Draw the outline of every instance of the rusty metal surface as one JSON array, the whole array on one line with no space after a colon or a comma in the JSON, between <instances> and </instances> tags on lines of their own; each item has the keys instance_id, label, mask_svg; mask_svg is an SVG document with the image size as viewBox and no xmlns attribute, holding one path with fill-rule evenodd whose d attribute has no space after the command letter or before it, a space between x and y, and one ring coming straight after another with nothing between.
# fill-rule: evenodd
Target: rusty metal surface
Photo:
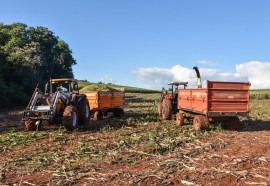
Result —
<instances>
[{"instance_id":1,"label":"rusty metal surface","mask_svg":"<svg viewBox=\"0 0 270 186\"><path fill-rule=\"evenodd\" d=\"M249 112L249 90L250 82L227 82L207 81L207 88L199 89L192 89L178 90L178 109L190 111L198 113L202 113L206 115L216 116L237 115L244 115Z\"/></svg>"}]
</instances>

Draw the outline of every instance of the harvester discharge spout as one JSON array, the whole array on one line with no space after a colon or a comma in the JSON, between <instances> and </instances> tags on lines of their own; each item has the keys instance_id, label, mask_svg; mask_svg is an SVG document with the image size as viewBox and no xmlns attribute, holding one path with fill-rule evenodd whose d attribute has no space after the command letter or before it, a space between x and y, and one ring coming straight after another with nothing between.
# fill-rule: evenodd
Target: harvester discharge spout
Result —
<instances>
[{"instance_id":1,"label":"harvester discharge spout","mask_svg":"<svg viewBox=\"0 0 270 186\"><path fill-rule=\"evenodd\" d=\"M202 85L201 78L199 70L197 66L193 67L193 68L196 72L197 78L198 88L202 88Z\"/></svg>"}]
</instances>

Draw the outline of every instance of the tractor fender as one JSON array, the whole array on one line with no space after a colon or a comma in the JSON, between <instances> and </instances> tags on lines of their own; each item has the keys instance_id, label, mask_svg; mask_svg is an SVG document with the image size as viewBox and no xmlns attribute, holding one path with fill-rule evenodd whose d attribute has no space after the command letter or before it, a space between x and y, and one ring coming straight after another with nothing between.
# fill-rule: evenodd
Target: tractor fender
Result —
<instances>
[{"instance_id":1,"label":"tractor fender","mask_svg":"<svg viewBox=\"0 0 270 186\"><path fill-rule=\"evenodd\" d=\"M87 96L84 94L76 94L75 96L74 94L73 100L73 104L78 108L80 106L81 102L83 99L84 98Z\"/></svg>"}]
</instances>

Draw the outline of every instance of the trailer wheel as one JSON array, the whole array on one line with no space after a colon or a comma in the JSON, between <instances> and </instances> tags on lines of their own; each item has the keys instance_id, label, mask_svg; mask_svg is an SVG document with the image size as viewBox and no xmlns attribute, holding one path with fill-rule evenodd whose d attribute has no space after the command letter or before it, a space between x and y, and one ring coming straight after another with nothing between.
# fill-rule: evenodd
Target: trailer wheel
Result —
<instances>
[{"instance_id":1,"label":"trailer wheel","mask_svg":"<svg viewBox=\"0 0 270 186\"><path fill-rule=\"evenodd\" d=\"M158 105L158 114L160 118L162 115L162 102L159 102Z\"/></svg>"},{"instance_id":2,"label":"trailer wheel","mask_svg":"<svg viewBox=\"0 0 270 186\"><path fill-rule=\"evenodd\" d=\"M113 113L114 117L119 118L121 118L124 114L124 110L121 108L115 108L114 110L113 108Z\"/></svg>"},{"instance_id":3,"label":"trailer wheel","mask_svg":"<svg viewBox=\"0 0 270 186\"><path fill-rule=\"evenodd\" d=\"M81 125L88 125L89 123L90 112L88 100L86 98L83 98L82 102L81 100L81 104L79 110L79 119L78 124Z\"/></svg>"},{"instance_id":4,"label":"trailer wheel","mask_svg":"<svg viewBox=\"0 0 270 186\"><path fill-rule=\"evenodd\" d=\"M102 120L103 119L102 114L100 111L95 111L94 114L94 119L95 121Z\"/></svg>"},{"instance_id":5,"label":"trailer wheel","mask_svg":"<svg viewBox=\"0 0 270 186\"><path fill-rule=\"evenodd\" d=\"M67 131L72 131L77 127L78 121L78 112L76 107L72 105L70 105L66 107L63 114L63 118L62 122Z\"/></svg>"},{"instance_id":6,"label":"trailer wheel","mask_svg":"<svg viewBox=\"0 0 270 186\"><path fill-rule=\"evenodd\" d=\"M208 129L209 127L209 121L207 117L202 115L196 115L193 120L193 126L196 131L203 129Z\"/></svg>"},{"instance_id":7,"label":"trailer wheel","mask_svg":"<svg viewBox=\"0 0 270 186\"><path fill-rule=\"evenodd\" d=\"M177 113L176 116L176 125L179 126L179 127L183 125L184 121L184 115L181 113Z\"/></svg>"},{"instance_id":8,"label":"trailer wheel","mask_svg":"<svg viewBox=\"0 0 270 186\"><path fill-rule=\"evenodd\" d=\"M232 117L226 122L225 127L226 125L226 129L231 130L238 130L240 126L240 121L238 117Z\"/></svg>"},{"instance_id":9,"label":"trailer wheel","mask_svg":"<svg viewBox=\"0 0 270 186\"><path fill-rule=\"evenodd\" d=\"M171 119L172 113L172 104L171 100L167 99L164 99L162 105L162 119L165 120Z\"/></svg>"},{"instance_id":10,"label":"trailer wheel","mask_svg":"<svg viewBox=\"0 0 270 186\"><path fill-rule=\"evenodd\" d=\"M25 126L28 131L36 131L36 130L41 128L42 120L29 119L25 121Z\"/></svg>"}]
</instances>

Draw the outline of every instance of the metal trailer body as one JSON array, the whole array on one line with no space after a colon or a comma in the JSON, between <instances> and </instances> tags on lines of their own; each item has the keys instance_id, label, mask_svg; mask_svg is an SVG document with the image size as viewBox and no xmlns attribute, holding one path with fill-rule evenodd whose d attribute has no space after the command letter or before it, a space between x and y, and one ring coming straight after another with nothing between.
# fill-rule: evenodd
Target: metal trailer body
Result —
<instances>
[{"instance_id":1,"label":"metal trailer body","mask_svg":"<svg viewBox=\"0 0 270 186\"><path fill-rule=\"evenodd\" d=\"M94 119L97 120L102 119L102 114L103 116L105 115L109 112L111 112L113 113L115 117L119 117L123 116L124 112L122 108L121 107L125 105L125 93L122 91L90 91L88 92L82 92L87 96L88 104L89 102L91 112L94 113Z\"/></svg>"},{"instance_id":2,"label":"metal trailer body","mask_svg":"<svg viewBox=\"0 0 270 186\"><path fill-rule=\"evenodd\" d=\"M192 116L195 120L195 115L202 115L206 117L210 121L228 121L237 120L239 116L248 116L249 110L249 97L250 89L249 91L250 83L248 82L229 82L211 81L207 81L207 88L191 89L184 89L178 90L178 102L177 107L180 113ZM206 120L205 118L201 118L201 120ZM236 122L230 122L233 123L238 123Z\"/></svg>"}]
</instances>

